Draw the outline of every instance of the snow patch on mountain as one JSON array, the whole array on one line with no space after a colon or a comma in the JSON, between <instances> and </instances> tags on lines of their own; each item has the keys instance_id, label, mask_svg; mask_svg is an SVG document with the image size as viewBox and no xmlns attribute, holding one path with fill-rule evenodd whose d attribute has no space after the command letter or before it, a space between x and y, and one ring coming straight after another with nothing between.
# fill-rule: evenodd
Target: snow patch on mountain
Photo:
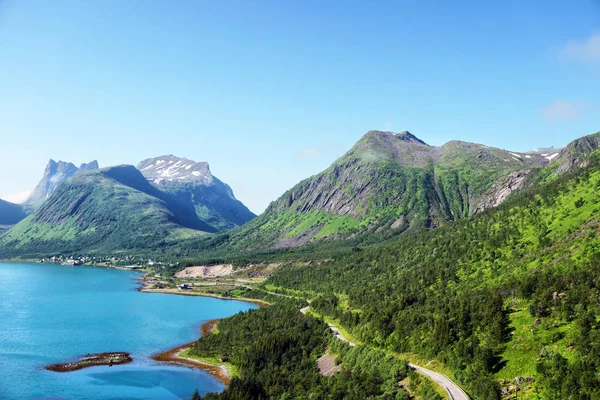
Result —
<instances>
[{"instance_id":1,"label":"snow patch on mountain","mask_svg":"<svg viewBox=\"0 0 600 400\"><path fill-rule=\"evenodd\" d=\"M197 162L185 158L181 158L171 155L164 156L153 158L142 161L137 167L148 180L158 185L163 185L169 182L198 182L206 184L210 184L214 179L210 171L208 163L204 162Z\"/></svg>"}]
</instances>

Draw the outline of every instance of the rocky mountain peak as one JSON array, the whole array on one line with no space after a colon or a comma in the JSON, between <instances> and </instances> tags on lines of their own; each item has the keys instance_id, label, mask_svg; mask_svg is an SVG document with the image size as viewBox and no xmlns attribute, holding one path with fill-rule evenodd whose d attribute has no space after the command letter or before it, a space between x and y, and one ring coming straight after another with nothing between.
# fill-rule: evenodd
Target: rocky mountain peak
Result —
<instances>
[{"instance_id":1,"label":"rocky mountain peak","mask_svg":"<svg viewBox=\"0 0 600 400\"><path fill-rule=\"evenodd\" d=\"M57 162L52 159L50 159L45 169L44 175L50 175L63 174L71 176L77 171L77 167L73 163L60 160Z\"/></svg>"},{"instance_id":2,"label":"rocky mountain peak","mask_svg":"<svg viewBox=\"0 0 600 400\"><path fill-rule=\"evenodd\" d=\"M571 168L576 167L585 168L588 164L588 157L591 153L600 148L600 132L585 136L575 140L568 144L565 148L561 150L560 155L561 163L557 170L558 175L570 170ZM552 155L554 158L560 154L557 153Z\"/></svg>"},{"instance_id":3,"label":"rocky mountain peak","mask_svg":"<svg viewBox=\"0 0 600 400\"><path fill-rule=\"evenodd\" d=\"M198 162L184 158L177 157L171 154L153 158L146 159L139 163L137 167L147 179L157 185L166 185L170 183L189 182L197 182L205 184L209 184L213 182L214 178L210 171L208 162Z\"/></svg>"},{"instance_id":4,"label":"rocky mountain peak","mask_svg":"<svg viewBox=\"0 0 600 400\"><path fill-rule=\"evenodd\" d=\"M79 169L73 163L60 160L56 161L50 159L45 169L43 177L36 187L27 201L26 204L35 208L39 207L56 189L60 184L69 179L76 174L80 172L98 169L98 162L95 160L89 163L83 163Z\"/></svg>"},{"instance_id":5,"label":"rocky mountain peak","mask_svg":"<svg viewBox=\"0 0 600 400\"><path fill-rule=\"evenodd\" d=\"M94 160L89 163L82 163L78 169L78 173L86 171L89 171L99 169L99 165L97 160Z\"/></svg>"},{"instance_id":6,"label":"rocky mountain peak","mask_svg":"<svg viewBox=\"0 0 600 400\"><path fill-rule=\"evenodd\" d=\"M364 136L367 137L371 136L376 137L390 138L409 143L414 143L428 146L426 143L408 131L397 132L387 131L371 130Z\"/></svg>"}]
</instances>

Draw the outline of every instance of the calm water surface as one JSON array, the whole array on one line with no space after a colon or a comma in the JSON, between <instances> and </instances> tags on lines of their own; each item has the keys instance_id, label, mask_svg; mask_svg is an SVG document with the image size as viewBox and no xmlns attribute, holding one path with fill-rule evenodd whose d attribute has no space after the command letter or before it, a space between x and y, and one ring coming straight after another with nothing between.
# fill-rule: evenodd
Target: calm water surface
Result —
<instances>
[{"instance_id":1,"label":"calm water surface","mask_svg":"<svg viewBox=\"0 0 600 400\"><path fill-rule=\"evenodd\" d=\"M0 263L0 399L149 399L163 400L189 398L196 388L202 393L223 390L223 385L213 377L198 370L156 363L149 357L154 353L197 339L200 335L199 326L203 321L224 317L256 307L248 303L200 297L153 294L137 292L136 273L111 269L87 267L68 267L53 265ZM127 350L135 360L129 365L108 367L100 366L62 374L43 370L44 365L73 360L80 354Z\"/></svg>"}]
</instances>

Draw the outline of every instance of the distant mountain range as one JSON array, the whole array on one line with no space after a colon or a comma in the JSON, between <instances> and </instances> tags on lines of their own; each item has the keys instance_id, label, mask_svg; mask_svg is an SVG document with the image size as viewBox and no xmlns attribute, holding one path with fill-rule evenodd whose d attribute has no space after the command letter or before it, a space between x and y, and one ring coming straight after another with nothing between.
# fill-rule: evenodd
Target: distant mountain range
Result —
<instances>
[{"instance_id":1,"label":"distant mountain range","mask_svg":"<svg viewBox=\"0 0 600 400\"><path fill-rule=\"evenodd\" d=\"M235 198L231 189L210 173L209 165L205 162L198 163L170 155L142 161L137 168L126 165L100 169L95 161L77 168L71 163L51 160L33 194L24 206L0 203L0 226L2 220L7 225L20 222L0 238L0 254L17 255L32 255L48 252L117 252L130 249L148 249L185 238L216 232L238 226L256 216ZM25 210L33 213L26 218Z\"/></svg>"},{"instance_id":2,"label":"distant mountain range","mask_svg":"<svg viewBox=\"0 0 600 400\"><path fill-rule=\"evenodd\" d=\"M197 219L191 207L185 207L175 201L172 197L149 184L139 171L132 166L118 166L83 173L70 179L59 186L49 198L31 215L11 229L0 239L0 243L10 252L22 254L36 254L40 252L53 252L70 251L105 252L157 246L163 241L178 237L192 235L201 230L212 232L216 231Z\"/></svg>"},{"instance_id":3,"label":"distant mountain range","mask_svg":"<svg viewBox=\"0 0 600 400\"><path fill-rule=\"evenodd\" d=\"M563 149L540 149L527 153L513 152L474 143L451 141L442 146L431 146L409 132L369 131L345 154L324 171L299 183L271 204L258 218L236 199L230 187L212 175L208 164L168 155L144 160L136 166L119 166L100 170L96 161L77 168L72 163L50 161L42 179L26 205L34 213L0 237L0 253L25 254L54 251L107 252L136 249L159 251L161 247L185 241L188 251L248 251L295 247L327 240L362 237L377 232L402 232L423 227L431 228L498 206L513 193L534 181L538 171L549 165L559 174L572 168L586 166L586 156L600 145L598 133L576 140ZM234 229L216 240L204 234L221 232ZM17 220L25 215L12 208ZM207 247L205 238L218 243Z\"/></svg>"},{"instance_id":4,"label":"distant mountain range","mask_svg":"<svg viewBox=\"0 0 600 400\"><path fill-rule=\"evenodd\" d=\"M22 206L18 204L14 204L0 199L0 225L12 225L17 223L26 217L26 214Z\"/></svg>"}]
</instances>

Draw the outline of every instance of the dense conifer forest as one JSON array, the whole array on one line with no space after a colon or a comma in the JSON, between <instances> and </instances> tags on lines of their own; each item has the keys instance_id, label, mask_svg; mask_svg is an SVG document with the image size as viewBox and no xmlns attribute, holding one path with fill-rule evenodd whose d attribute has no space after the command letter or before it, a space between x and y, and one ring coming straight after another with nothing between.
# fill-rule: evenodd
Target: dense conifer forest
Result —
<instances>
[{"instance_id":1,"label":"dense conifer forest","mask_svg":"<svg viewBox=\"0 0 600 400\"><path fill-rule=\"evenodd\" d=\"M474 399L497 399L512 386L522 388L531 398L550 399L592 399L600 397L600 380L597 373L600 363L600 327L598 323L600 284L599 212L600 162L595 155L587 168L559 176L540 171L529 189L515 195L504 205L467 219L454 222L432 230L418 230L390 239L379 245L355 245L328 262L306 265L284 265L275 271L263 285L263 289L311 300L310 307L317 314L334 320L368 348L390 355L416 354L423 358L438 360L451 370L456 378ZM302 316L294 308L285 312L290 322ZM257 311L234 319L247 318L248 322L261 320ZM252 380L263 390L267 390L266 378ZM216 338L198 342L200 349ZM255 344L256 337L245 339ZM227 338L229 347L235 341ZM275 312L273 307L262 312Z\"/></svg>"}]
</instances>

